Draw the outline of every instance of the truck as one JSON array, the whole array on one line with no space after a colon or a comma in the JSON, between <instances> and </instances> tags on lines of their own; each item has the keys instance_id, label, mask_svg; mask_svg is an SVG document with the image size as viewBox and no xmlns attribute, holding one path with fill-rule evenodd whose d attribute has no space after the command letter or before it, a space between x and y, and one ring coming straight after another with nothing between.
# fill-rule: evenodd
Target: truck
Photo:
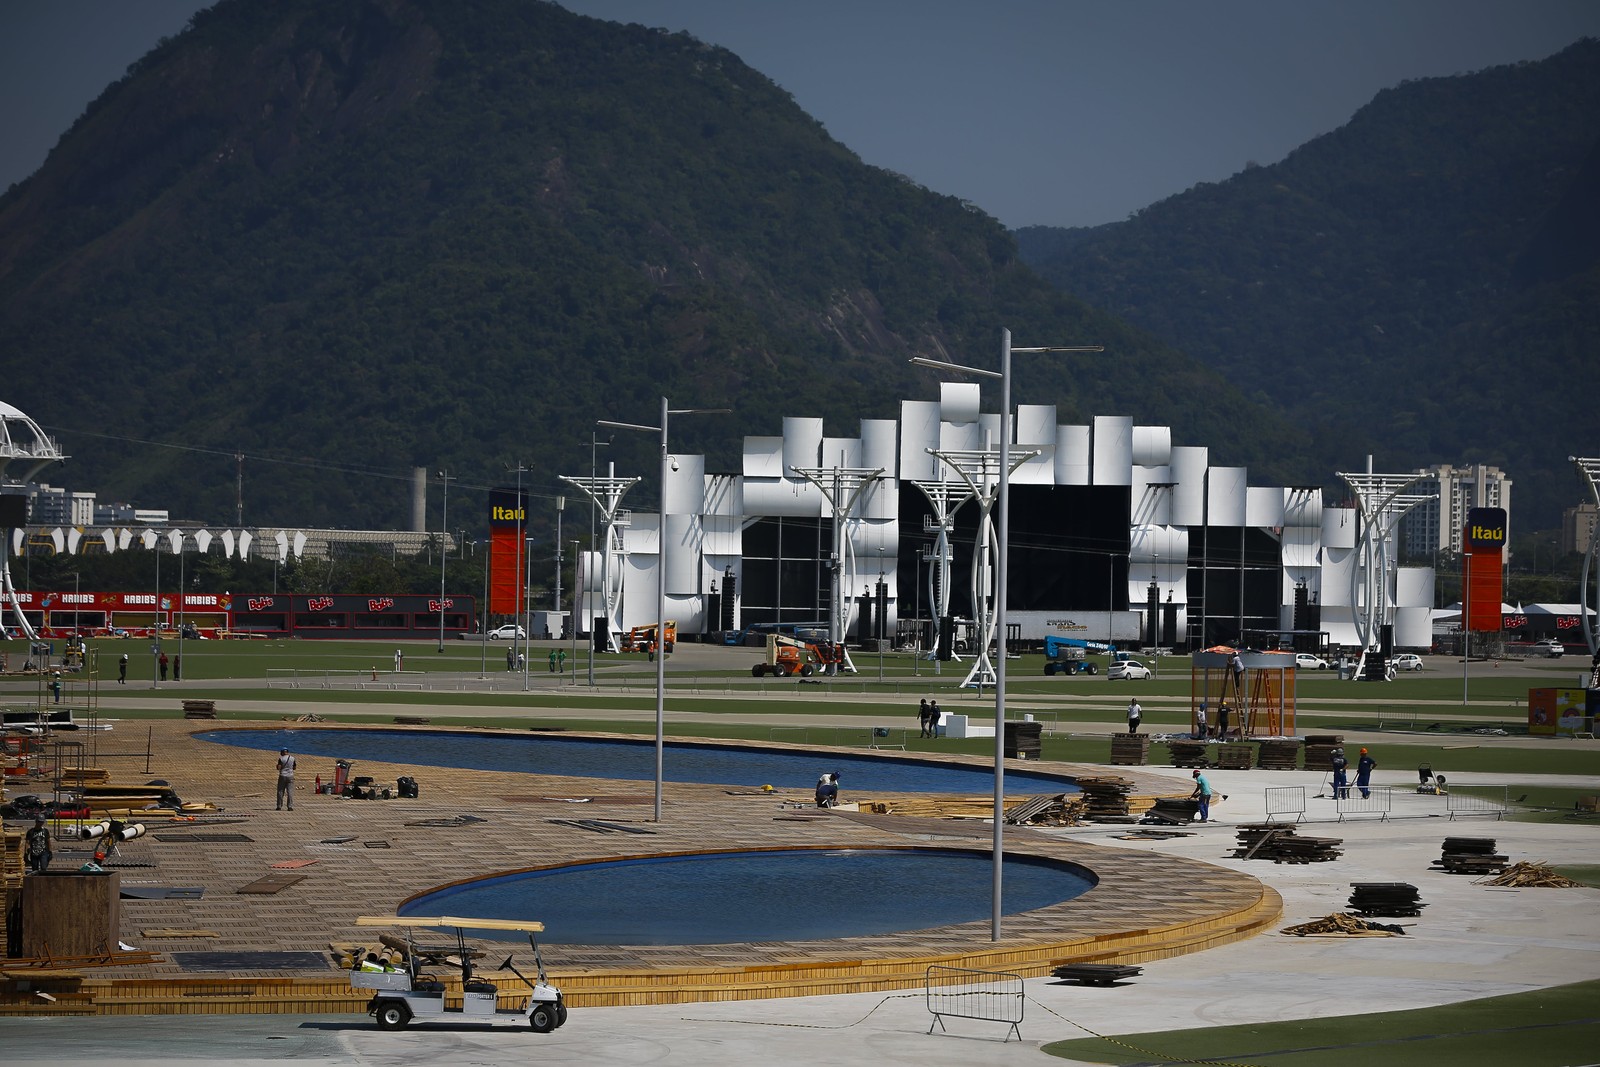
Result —
<instances>
[{"instance_id":1,"label":"truck","mask_svg":"<svg viewBox=\"0 0 1600 1067\"><path fill-rule=\"evenodd\" d=\"M752 665L752 676L758 678L765 676L782 677L797 675L808 678L820 668L827 673L835 673L844 662L843 647L829 642L817 642L805 641L772 632L768 636L765 661Z\"/></svg>"},{"instance_id":2,"label":"truck","mask_svg":"<svg viewBox=\"0 0 1600 1067\"><path fill-rule=\"evenodd\" d=\"M655 661L657 624L650 624L633 628L623 635L621 643L622 652L647 651L651 660ZM665 651L669 655L674 651L676 642L676 621L668 620L665 625L666 630Z\"/></svg>"},{"instance_id":3,"label":"truck","mask_svg":"<svg viewBox=\"0 0 1600 1067\"><path fill-rule=\"evenodd\" d=\"M1098 673L1098 667L1086 657L1091 653L1106 653L1111 651L1110 646L1104 643L1047 635L1045 639L1045 657L1044 675L1049 676L1060 674L1079 674L1094 675Z\"/></svg>"}]
</instances>

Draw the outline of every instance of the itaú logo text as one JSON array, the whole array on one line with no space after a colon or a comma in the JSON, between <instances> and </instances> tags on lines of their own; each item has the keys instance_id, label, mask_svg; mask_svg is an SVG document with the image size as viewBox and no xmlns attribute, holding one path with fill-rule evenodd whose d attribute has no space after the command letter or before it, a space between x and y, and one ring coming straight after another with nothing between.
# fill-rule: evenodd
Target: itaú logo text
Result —
<instances>
[{"instance_id":1,"label":"ita\u00fa logo text","mask_svg":"<svg viewBox=\"0 0 1600 1067\"><path fill-rule=\"evenodd\" d=\"M1503 544L1505 539L1505 531L1503 526L1492 527L1473 524L1466 527L1467 538L1470 543L1477 545Z\"/></svg>"},{"instance_id":2,"label":"ita\u00fa logo text","mask_svg":"<svg viewBox=\"0 0 1600 1067\"><path fill-rule=\"evenodd\" d=\"M526 519L526 513L524 508L516 507L492 506L490 518L493 522L509 522L522 521Z\"/></svg>"}]
</instances>

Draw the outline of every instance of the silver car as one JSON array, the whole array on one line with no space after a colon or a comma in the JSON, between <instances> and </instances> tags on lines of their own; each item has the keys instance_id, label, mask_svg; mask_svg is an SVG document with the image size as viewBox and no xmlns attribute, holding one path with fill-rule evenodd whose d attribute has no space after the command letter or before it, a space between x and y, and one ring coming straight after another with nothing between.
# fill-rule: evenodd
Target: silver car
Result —
<instances>
[{"instance_id":1,"label":"silver car","mask_svg":"<svg viewBox=\"0 0 1600 1067\"><path fill-rule=\"evenodd\" d=\"M1423 670L1423 662L1419 655L1413 654L1400 654L1393 657L1390 661L1390 665L1395 671L1414 672L1419 672Z\"/></svg>"},{"instance_id":2,"label":"silver car","mask_svg":"<svg viewBox=\"0 0 1600 1067\"><path fill-rule=\"evenodd\" d=\"M1148 666L1137 660L1129 659L1114 663L1110 668L1108 674L1108 680L1141 680L1150 678L1153 672Z\"/></svg>"}]
</instances>

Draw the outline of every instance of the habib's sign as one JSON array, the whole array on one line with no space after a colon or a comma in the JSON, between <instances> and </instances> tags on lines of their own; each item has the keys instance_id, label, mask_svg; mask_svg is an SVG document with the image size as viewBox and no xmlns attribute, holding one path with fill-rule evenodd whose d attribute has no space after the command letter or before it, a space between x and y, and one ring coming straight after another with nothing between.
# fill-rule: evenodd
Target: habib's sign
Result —
<instances>
[{"instance_id":1,"label":"habib's sign","mask_svg":"<svg viewBox=\"0 0 1600 1067\"><path fill-rule=\"evenodd\" d=\"M1463 532L1463 545L1466 552L1502 551L1506 545L1507 514L1503 508L1469 508Z\"/></svg>"}]
</instances>

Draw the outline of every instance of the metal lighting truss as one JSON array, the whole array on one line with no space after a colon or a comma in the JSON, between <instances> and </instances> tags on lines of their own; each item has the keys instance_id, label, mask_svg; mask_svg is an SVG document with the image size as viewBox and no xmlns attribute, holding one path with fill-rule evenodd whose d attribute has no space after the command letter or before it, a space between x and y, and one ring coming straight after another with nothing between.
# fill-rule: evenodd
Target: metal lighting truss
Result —
<instances>
[{"instance_id":1,"label":"metal lighting truss","mask_svg":"<svg viewBox=\"0 0 1600 1067\"><path fill-rule=\"evenodd\" d=\"M1366 656L1388 619L1390 577L1394 570L1389 555L1394 527L1409 510L1434 497L1429 494L1408 494L1401 491L1427 476L1414 474L1341 473L1337 475L1350 486L1356 496L1361 515L1360 528L1356 544L1357 560L1352 572L1351 606L1356 632L1363 648L1354 678L1362 677Z\"/></svg>"},{"instance_id":2,"label":"metal lighting truss","mask_svg":"<svg viewBox=\"0 0 1600 1067\"><path fill-rule=\"evenodd\" d=\"M854 673L856 669L844 645L848 622L846 605L854 600L857 575L854 549L850 538L845 536L844 526L867 486L884 475L884 468L855 468L837 466L829 468L811 468L791 467L792 472L816 486L831 510L833 522L833 546L829 561L830 591L829 640L844 652L841 663L826 665L830 674L838 669Z\"/></svg>"},{"instance_id":3,"label":"metal lighting truss","mask_svg":"<svg viewBox=\"0 0 1600 1067\"><path fill-rule=\"evenodd\" d=\"M937 662L942 620L949 617L950 581L952 554L949 535L953 528L953 516L974 494L969 484L964 486L944 481L912 480L913 484L922 491L934 513L925 521L925 529L938 530L932 552L927 558L929 563L928 584L930 610L933 617L933 639L926 658ZM951 659L959 663L961 657L955 653L953 633L951 639Z\"/></svg>"},{"instance_id":4,"label":"metal lighting truss","mask_svg":"<svg viewBox=\"0 0 1600 1067\"><path fill-rule=\"evenodd\" d=\"M1580 579L1580 622L1591 658L1600 652L1600 627L1591 611L1590 592L1596 592L1596 609L1600 611L1600 571L1594 566L1600 553L1600 541L1591 532L1588 551L1585 557ZM1589 458L1573 456L1569 458L1585 481L1596 506L1600 509L1600 458ZM1591 587L1591 575L1595 584Z\"/></svg>"},{"instance_id":5,"label":"metal lighting truss","mask_svg":"<svg viewBox=\"0 0 1600 1067\"><path fill-rule=\"evenodd\" d=\"M605 630L605 649L613 654L621 650L616 635L616 615L621 603L626 568L620 565L625 552L623 530L629 523L618 519L622 498L630 488L640 481L639 477L628 478L611 476L561 476L561 480L572 485L591 499L604 520L601 578L601 593ZM612 567L613 557L618 558L618 566Z\"/></svg>"},{"instance_id":6,"label":"metal lighting truss","mask_svg":"<svg viewBox=\"0 0 1600 1067\"><path fill-rule=\"evenodd\" d=\"M980 508L973 558L971 587L976 633L976 659L961 687L995 686L998 678L988 650L994 639L999 604L998 573L1000 547L991 516L999 496L1001 460L1001 450L942 450L929 448L927 452L941 460L965 482ZM1039 455L1039 450L1010 451L1008 476L1025 462Z\"/></svg>"}]
</instances>

